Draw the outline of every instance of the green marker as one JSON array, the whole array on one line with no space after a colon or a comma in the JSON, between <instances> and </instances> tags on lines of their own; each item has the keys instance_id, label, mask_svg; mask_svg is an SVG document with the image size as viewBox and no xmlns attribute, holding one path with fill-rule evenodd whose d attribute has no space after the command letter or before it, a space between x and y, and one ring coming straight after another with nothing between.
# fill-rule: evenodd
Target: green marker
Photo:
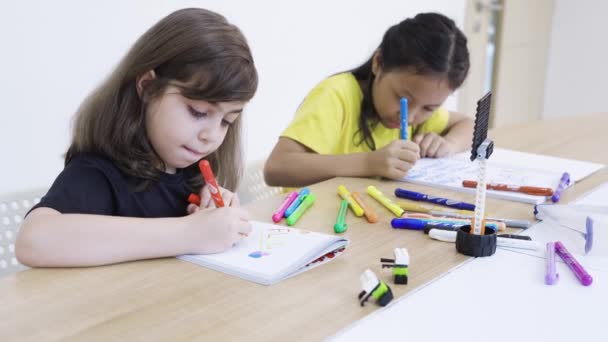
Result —
<instances>
[{"instance_id":1,"label":"green marker","mask_svg":"<svg viewBox=\"0 0 608 342\"><path fill-rule=\"evenodd\" d=\"M335 233L341 233L347 230L347 226L345 222L345 218L347 211L349 203L348 200L342 199L336 223L334 226L334 229Z\"/></svg>"},{"instance_id":2,"label":"green marker","mask_svg":"<svg viewBox=\"0 0 608 342\"><path fill-rule=\"evenodd\" d=\"M295 224L303 213L313 204L316 198L314 194L309 194L304 197L304 198L301 203L295 211L288 217L286 221L289 226L291 226Z\"/></svg>"}]
</instances>

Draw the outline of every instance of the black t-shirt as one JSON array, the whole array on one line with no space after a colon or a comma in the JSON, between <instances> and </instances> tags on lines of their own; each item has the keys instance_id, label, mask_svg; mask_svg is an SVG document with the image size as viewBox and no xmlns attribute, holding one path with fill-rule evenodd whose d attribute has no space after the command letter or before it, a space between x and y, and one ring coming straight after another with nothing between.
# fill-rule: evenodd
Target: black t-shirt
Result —
<instances>
[{"instance_id":1,"label":"black t-shirt","mask_svg":"<svg viewBox=\"0 0 608 342\"><path fill-rule=\"evenodd\" d=\"M177 217L186 215L187 199L190 191L187 187L183 170L177 170L176 174L162 174L159 181L142 191L137 191L137 187L140 183L141 179L124 174L112 161L102 156L87 154L79 154L74 156L57 178L48 192L34 208L43 207L52 208L62 213L73 213L152 218L157 217Z\"/></svg>"}]
</instances>

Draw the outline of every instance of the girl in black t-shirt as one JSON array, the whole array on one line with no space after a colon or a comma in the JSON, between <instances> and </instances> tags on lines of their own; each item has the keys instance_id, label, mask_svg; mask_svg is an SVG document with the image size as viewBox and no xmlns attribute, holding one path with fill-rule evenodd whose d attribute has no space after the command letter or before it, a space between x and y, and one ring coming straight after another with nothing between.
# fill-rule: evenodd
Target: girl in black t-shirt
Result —
<instances>
[{"instance_id":1,"label":"girl in black t-shirt","mask_svg":"<svg viewBox=\"0 0 608 342\"><path fill-rule=\"evenodd\" d=\"M233 193L242 170L240 139L241 114L244 106L254 95L257 88L257 72L247 43L240 30L220 15L203 9L190 8L176 11L161 20L140 37L108 78L84 100L76 114L71 145L66 153L65 167L47 194L25 219L16 242L16 254L21 263L34 267L87 266L192 253L216 253L229 248L251 230L247 213L239 207L238 197ZM201 159L208 160L219 182L226 207L216 209L196 165ZM186 204L189 192L197 192L202 199L200 207Z\"/></svg>"}]
</instances>

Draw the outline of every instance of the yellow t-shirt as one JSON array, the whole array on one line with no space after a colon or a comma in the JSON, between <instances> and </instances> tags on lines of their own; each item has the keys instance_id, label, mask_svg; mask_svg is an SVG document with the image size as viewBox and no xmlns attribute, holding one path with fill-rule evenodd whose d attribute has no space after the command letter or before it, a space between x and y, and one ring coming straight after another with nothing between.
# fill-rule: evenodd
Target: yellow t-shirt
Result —
<instances>
[{"instance_id":1,"label":"yellow t-shirt","mask_svg":"<svg viewBox=\"0 0 608 342\"><path fill-rule=\"evenodd\" d=\"M343 73L329 77L317 85L308 95L299 107L291 123L281 136L292 139L306 146L319 154L348 154L358 152L370 152L369 148L365 142L356 145L360 138L359 134L355 135L359 130L359 123L363 93L356 79L352 73ZM413 129L415 133L424 133L433 132L440 134L446 129L449 117L449 112L442 108L438 108L427 121ZM377 150L399 138L399 129L390 129L378 123L371 131ZM412 136L412 127L408 126L408 136Z\"/></svg>"}]
</instances>

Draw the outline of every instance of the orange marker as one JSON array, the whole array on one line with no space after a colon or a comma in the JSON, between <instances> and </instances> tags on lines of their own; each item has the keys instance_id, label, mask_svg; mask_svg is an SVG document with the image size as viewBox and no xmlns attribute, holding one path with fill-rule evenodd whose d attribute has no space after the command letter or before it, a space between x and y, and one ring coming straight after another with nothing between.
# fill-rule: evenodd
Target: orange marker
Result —
<instances>
[{"instance_id":1,"label":"orange marker","mask_svg":"<svg viewBox=\"0 0 608 342\"><path fill-rule=\"evenodd\" d=\"M352 192L351 195L359 205L364 211L364 213L369 223L374 223L378 222L378 218L376 214L371 207L367 206L366 204L361 197L358 192Z\"/></svg>"},{"instance_id":2,"label":"orange marker","mask_svg":"<svg viewBox=\"0 0 608 342\"><path fill-rule=\"evenodd\" d=\"M553 189L549 188L542 187L528 186L521 186L504 184L491 183L487 184L487 189L505 191L519 192L531 195L542 196L551 196L553 193ZM465 180L462 183L463 187L473 188L477 187L477 181Z\"/></svg>"},{"instance_id":3,"label":"orange marker","mask_svg":"<svg viewBox=\"0 0 608 342\"><path fill-rule=\"evenodd\" d=\"M218 186L210 166L209 162L206 160L201 160L199 163L199 168L204 179L209 188L212 197L215 203L216 207L224 207L224 203Z\"/></svg>"}]
</instances>

